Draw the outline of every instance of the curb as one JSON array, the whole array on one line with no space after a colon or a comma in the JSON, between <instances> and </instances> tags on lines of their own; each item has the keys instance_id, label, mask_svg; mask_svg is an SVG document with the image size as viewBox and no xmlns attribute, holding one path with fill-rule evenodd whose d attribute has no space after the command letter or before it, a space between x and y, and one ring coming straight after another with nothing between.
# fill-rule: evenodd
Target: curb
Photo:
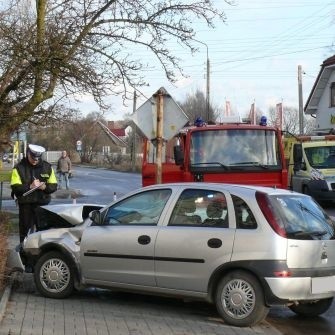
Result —
<instances>
[{"instance_id":1,"label":"curb","mask_svg":"<svg viewBox=\"0 0 335 335\"><path fill-rule=\"evenodd\" d=\"M0 323L1 323L3 318L6 311L7 304L11 293L12 286L16 276L15 272L14 274L10 276L9 284L6 286L2 295L0 303Z\"/></svg>"}]
</instances>

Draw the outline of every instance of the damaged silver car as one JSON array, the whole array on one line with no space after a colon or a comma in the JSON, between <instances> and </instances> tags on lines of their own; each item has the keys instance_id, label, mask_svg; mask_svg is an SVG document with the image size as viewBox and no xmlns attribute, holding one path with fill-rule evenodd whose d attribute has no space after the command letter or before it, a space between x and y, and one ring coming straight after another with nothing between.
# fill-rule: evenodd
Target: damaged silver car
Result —
<instances>
[{"instance_id":1,"label":"damaged silver car","mask_svg":"<svg viewBox=\"0 0 335 335\"><path fill-rule=\"evenodd\" d=\"M114 288L206 300L215 304L220 315L226 323L236 326L252 326L263 320L272 305L286 305L297 314L309 317L317 316L327 311L331 305L335 294L335 223L310 196L285 190L261 187L203 183L184 183L149 186L131 193L103 208L98 205L62 205L41 207L40 226L25 239L19 257L24 267L32 269L37 290L44 296L54 298L66 298L76 289L91 287Z\"/></svg>"}]
</instances>

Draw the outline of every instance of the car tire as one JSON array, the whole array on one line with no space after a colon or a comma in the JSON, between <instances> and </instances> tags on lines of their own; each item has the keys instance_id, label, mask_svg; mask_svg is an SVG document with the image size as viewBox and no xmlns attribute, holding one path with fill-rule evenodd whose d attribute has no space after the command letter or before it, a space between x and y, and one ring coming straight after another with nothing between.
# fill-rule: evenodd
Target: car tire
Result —
<instances>
[{"instance_id":1,"label":"car tire","mask_svg":"<svg viewBox=\"0 0 335 335\"><path fill-rule=\"evenodd\" d=\"M34 277L35 284L38 291L44 296L50 298L55 298L59 299L68 297L72 293L74 289L74 273L73 268L71 263L65 255L59 252L55 251L51 251L43 255L37 262L35 266Z\"/></svg>"},{"instance_id":2,"label":"car tire","mask_svg":"<svg viewBox=\"0 0 335 335\"><path fill-rule=\"evenodd\" d=\"M301 303L297 305L292 305L288 307L295 313L302 316L307 317L316 317L326 312L331 306L333 301L333 297L330 298L317 300L317 301Z\"/></svg>"},{"instance_id":3,"label":"car tire","mask_svg":"<svg viewBox=\"0 0 335 335\"><path fill-rule=\"evenodd\" d=\"M220 280L216 292L215 301L217 309L220 315L226 323L234 326L243 327L252 326L257 324L263 320L267 316L269 309L265 304L264 294L260 284L254 276L244 271L237 270L229 273Z\"/></svg>"}]
</instances>

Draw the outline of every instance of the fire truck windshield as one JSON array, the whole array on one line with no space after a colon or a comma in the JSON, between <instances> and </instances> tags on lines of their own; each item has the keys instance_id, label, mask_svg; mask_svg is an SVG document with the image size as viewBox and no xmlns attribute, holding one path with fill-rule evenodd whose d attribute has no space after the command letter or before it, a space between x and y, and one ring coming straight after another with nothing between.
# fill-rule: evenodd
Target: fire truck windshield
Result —
<instances>
[{"instance_id":1,"label":"fire truck windshield","mask_svg":"<svg viewBox=\"0 0 335 335\"><path fill-rule=\"evenodd\" d=\"M194 131L191 136L190 159L190 164L191 170L202 169L214 169L221 168L235 170L239 170L254 169L258 170L269 169L275 169L280 168L280 160L278 151L279 146L277 142L276 134L274 130L252 129L236 129L214 130L208 129L200 131Z\"/></svg>"}]
</instances>

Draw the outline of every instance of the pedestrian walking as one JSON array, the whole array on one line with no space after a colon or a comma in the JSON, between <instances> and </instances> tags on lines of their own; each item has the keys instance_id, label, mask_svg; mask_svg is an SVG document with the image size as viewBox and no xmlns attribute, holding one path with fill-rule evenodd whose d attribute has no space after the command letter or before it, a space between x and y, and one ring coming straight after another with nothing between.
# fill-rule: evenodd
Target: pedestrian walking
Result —
<instances>
[{"instance_id":1,"label":"pedestrian walking","mask_svg":"<svg viewBox=\"0 0 335 335\"><path fill-rule=\"evenodd\" d=\"M51 200L51 194L57 190L57 180L52 166L47 162L43 160L41 156L46 149L38 145L29 144L27 148L26 155L20 162L15 165L12 171L11 180L12 197L16 197L19 208L19 228L20 244L27 235L30 229L34 230L38 222L38 218L36 214L36 207L43 205L47 205Z\"/></svg>"},{"instance_id":2,"label":"pedestrian walking","mask_svg":"<svg viewBox=\"0 0 335 335\"><path fill-rule=\"evenodd\" d=\"M65 182L66 189L69 189L69 175L71 174L72 164L70 159L68 156L66 150L62 151L62 154L58 161L57 166L59 188L62 189L63 181Z\"/></svg>"}]
</instances>

